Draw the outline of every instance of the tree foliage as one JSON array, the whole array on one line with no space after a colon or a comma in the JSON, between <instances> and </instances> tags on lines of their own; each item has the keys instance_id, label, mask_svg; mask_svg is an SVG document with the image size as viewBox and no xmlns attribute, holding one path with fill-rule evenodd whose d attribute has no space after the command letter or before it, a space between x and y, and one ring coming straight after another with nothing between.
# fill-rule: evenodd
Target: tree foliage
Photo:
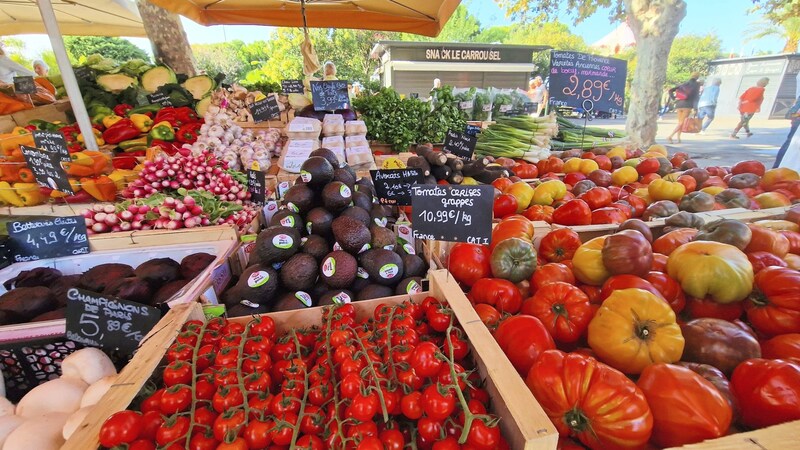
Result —
<instances>
[{"instance_id":1,"label":"tree foliage","mask_svg":"<svg viewBox=\"0 0 800 450\"><path fill-rule=\"evenodd\" d=\"M508 15L524 22L542 22L549 18L554 17L559 11L564 11L578 23L596 13L598 9L610 8L609 19L615 21L625 17L625 6L623 0L494 0L506 10Z\"/></svg>"},{"instance_id":2,"label":"tree foliage","mask_svg":"<svg viewBox=\"0 0 800 450\"><path fill-rule=\"evenodd\" d=\"M247 71L250 68L237 52L235 47L229 43L217 43L215 44L200 44L192 45L192 51L195 57L197 68L200 71L208 74L213 77L220 73L225 73L225 83L233 83L238 81Z\"/></svg>"},{"instance_id":3,"label":"tree foliage","mask_svg":"<svg viewBox=\"0 0 800 450\"><path fill-rule=\"evenodd\" d=\"M767 37L775 37L784 41L784 47L782 51L785 53L796 53L798 50L798 42L800 42L800 17L789 17L781 20L773 20L766 18L755 23L746 31L748 36L749 41L756 40Z\"/></svg>"},{"instance_id":4,"label":"tree foliage","mask_svg":"<svg viewBox=\"0 0 800 450\"><path fill-rule=\"evenodd\" d=\"M149 55L143 50L128 40L116 37L78 36L68 36L64 38L65 47L72 59L76 60L83 56L88 56L94 54L100 54L107 58L122 62L132 59L142 59L146 61L150 61Z\"/></svg>"},{"instance_id":5,"label":"tree foliage","mask_svg":"<svg viewBox=\"0 0 800 450\"><path fill-rule=\"evenodd\" d=\"M688 80L692 72L698 72L704 75L708 72L708 63L723 56L722 49L722 44L719 38L715 35L711 34L705 35L687 35L677 37L673 42L669 56L667 74L667 85L675 85L684 82Z\"/></svg>"}]
</instances>

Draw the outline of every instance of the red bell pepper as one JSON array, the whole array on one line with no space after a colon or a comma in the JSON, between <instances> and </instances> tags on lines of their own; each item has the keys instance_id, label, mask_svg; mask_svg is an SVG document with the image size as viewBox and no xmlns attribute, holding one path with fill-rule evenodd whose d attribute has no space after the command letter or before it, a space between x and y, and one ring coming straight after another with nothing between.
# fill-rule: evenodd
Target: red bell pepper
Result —
<instances>
[{"instance_id":1,"label":"red bell pepper","mask_svg":"<svg viewBox=\"0 0 800 450\"><path fill-rule=\"evenodd\" d=\"M134 106L127 104L123 103L115 106L113 109L114 114L121 117L125 117L128 111L129 111L134 108L132 107Z\"/></svg>"},{"instance_id":2,"label":"red bell pepper","mask_svg":"<svg viewBox=\"0 0 800 450\"><path fill-rule=\"evenodd\" d=\"M181 126L176 133L176 140L180 143L186 143L191 144L195 142L198 137L199 131L202 125L200 122L191 122L193 123L188 123Z\"/></svg>"},{"instance_id":3,"label":"red bell pepper","mask_svg":"<svg viewBox=\"0 0 800 450\"><path fill-rule=\"evenodd\" d=\"M139 163L135 157L126 155L127 156L119 156L112 158L112 164L115 169L121 169L130 170L134 168Z\"/></svg>"},{"instance_id":4,"label":"red bell pepper","mask_svg":"<svg viewBox=\"0 0 800 450\"><path fill-rule=\"evenodd\" d=\"M174 128L177 123L178 118L176 112L176 108L172 107L164 107L157 112L155 117L153 120L155 124L165 121L169 122Z\"/></svg>"},{"instance_id":5,"label":"red bell pepper","mask_svg":"<svg viewBox=\"0 0 800 450\"><path fill-rule=\"evenodd\" d=\"M85 190L81 190L74 195L70 196L63 197L59 199L71 204L80 203L86 203L95 202L95 199L87 192Z\"/></svg>"},{"instance_id":6,"label":"red bell pepper","mask_svg":"<svg viewBox=\"0 0 800 450\"><path fill-rule=\"evenodd\" d=\"M138 137L141 133L131 120L126 118L120 120L104 131L102 136L105 142L109 144L115 144Z\"/></svg>"},{"instance_id":7,"label":"red bell pepper","mask_svg":"<svg viewBox=\"0 0 800 450\"><path fill-rule=\"evenodd\" d=\"M196 112L191 108L184 106L175 109L176 123L172 125L175 125L179 127L191 123L198 122L199 118Z\"/></svg>"},{"instance_id":8,"label":"red bell pepper","mask_svg":"<svg viewBox=\"0 0 800 450\"><path fill-rule=\"evenodd\" d=\"M173 142L163 141L165 140L152 139L149 144L150 147L159 147L166 153L170 156L172 156L176 154L178 150L178 146L176 146Z\"/></svg>"}]
</instances>

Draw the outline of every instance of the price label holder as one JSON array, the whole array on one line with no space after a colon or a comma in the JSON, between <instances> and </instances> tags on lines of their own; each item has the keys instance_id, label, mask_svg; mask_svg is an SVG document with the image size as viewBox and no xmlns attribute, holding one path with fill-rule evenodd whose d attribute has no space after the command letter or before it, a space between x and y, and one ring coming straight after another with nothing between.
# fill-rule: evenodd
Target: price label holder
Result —
<instances>
[{"instance_id":1,"label":"price label holder","mask_svg":"<svg viewBox=\"0 0 800 450\"><path fill-rule=\"evenodd\" d=\"M330 80L326 81L311 81L310 83L312 94L312 100L315 111L333 111L343 109L350 109L350 103L349 94L347 86L348 82L345 80Z\"/></svg>"},{"instance_id":2,"label":"price label holder","mask_svg":"<svg viewBox=\"0 0 800 450\"><path fill-rule=\"evenodd\" d=\"M129 356L133 354L146 334L154 327L162 315L158 308L97 293L76 288L72 288L67 292L66 331L66 337L76 342Z\"/></svg>"},{"instance_id":3,"label":"price label holder","mask_svg":"<svg viewBox=\"0 0 800 450\"><path fill-rule=\"evenodd\" d=\"M379 202L384 205L390 205L407 206L411 205L411 186L417 184L422 184L424 179L421 169L417 168L408 168L406 169L370 170L370 174L372 179Z\"/></svg>"},{"instance_id":4,"label":"price label holder","mask_svg":"<svg viewBox=\"0 0 800 450\"><path fill-rule=\"evenodd\" d=\"M250 111L255 123L258 123L270 120L278 119L280 116L280 111L277 99L274 95L270 95L265 98L254 102L249 107Z\"/></svg>"},{"instance_id":5,"label":"price label holder","mask_svg":"<svg viewBox=\"0 0 800 450\"><path fill-rule=\"evenodd\" d=\"M413 238L421 239L472 243L477 244L489 244L492 230L492 214L486 213L492 209L494 189L491 185L471 186L441 185L411 185L413 216L412 220Z\"/></svg>"},{"instance_id":6,"label":"price label holder","mask_svg":"<svg viewBox=\"0 0 800 450\"><path fill-rule=\"evenodd\" d=\"M463 133L459 133L452 130L448 130L444 141L443 151L447 153L451 153L459 157L464 160L471 160L477 143L477 137Z\"/></svg>"},{"instance_id":7,"label":"price label holder","mask_svg":"<svg viewBox=\"0 0 800 450\"><path fill-rule=\"evenodd\" d=\"M476 136L476 138L481 131L482 130L480 126L473 125L467 124L465 128L465 134L471 136Z\"/></svg>"},{"instance_id":8,"label":"price label holder","mask_svg":"<svg viewBox=\"0 0 800 450\"><path fill-rule=\"evenodd\" d=\"M265 173L259 170L247 169L247 188L251 195L251 201L255 203L263 205L266 199L265 186L266 185L265 178Z\"/></svg>"},{"instance_id":9,"label":"price label holder","mask_svg":"<svg viewBox=\"0 0 800 450\"><path fill-rule=\"evenodd\" d=\"M62 162L69 162L72 160L68 149L64 135L59 131L51 131L35 130L32 132L35 145L38 148L53 153L59 154Z\"/></svg>"},{"instance_id":10,"label":"price label holder","mask_svg":"<svg viewBox=\"0 0 800 450\"><path fill-rule=\"evenodd\" d=\"M8 222L7 226L10 243L10 258L12 262L21 262L75 255L86 254L90 252L88 237L85 220L82 216L68 216L43 219Z\"/></svg>"},{"instance_id":11,"label":"price label holder","mask_svg":"<svg viewBox=\"0 0 800 450\"><path fill-rule=\"evenodd\" d=\"M170 99L168 95L160 92L155 93L146 95L147 99L150 104L158 104L162 106L162 107L166 107L173 106Z\"/></svg>"},{"instance_id":12,"label":"price label holder","mask_svg":"<svg viewBox=\"0 0 800 450\"><path fill-rule=\"evenodd\" d=\"M15 93L20 94L32 94L36 92L36 84L33 76L18 76L13 78L14 87Z\"/></svg>"},{"instance_id":13,"label":"price label holder","mask_svg":"<svg viewBox=\"0 0 800 450\"><path fill-rule=\"evenodd\" d=\"M64 169L61 165L64 157L60 154L42 150L32 147L21 145L20 148L28 167L33 173L34 177L40 185L72 195L75 194L68 180L67 175Z\"/></svg>"},{"instance_id":14,"label":"price label holder","mask_svg":"<svg viewBox=\"0 0 800 450\"><path fill-rule=\"evenodd\" d=\"M295 93L300 94L305 94L305 89L302 80L282 80L281 82L282 92L285 94Z\"/></svg>"}]
</instances>

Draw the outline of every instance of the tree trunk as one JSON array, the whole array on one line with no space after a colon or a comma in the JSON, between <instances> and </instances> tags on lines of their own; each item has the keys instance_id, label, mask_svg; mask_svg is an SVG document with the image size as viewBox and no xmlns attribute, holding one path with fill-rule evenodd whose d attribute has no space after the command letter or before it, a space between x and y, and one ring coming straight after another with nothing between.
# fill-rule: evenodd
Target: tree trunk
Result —
<instances>
[{"instance_id":1,"label":"tree trunk","mask_svg":"<svg viewBox=\"0 0 800 450\"><path fill-rule=\"evenodd\" d=\"M686 13L686 3L682 0L624 0L627 18L636 40L637 50L637 65L631 87L631 97L627 114L626 131L635 145L647 146L655 142L657 127L657 116L661 94L666 80L666 72L671 45L679 29L679 25Z\"/></svg>"},{"instance_id":2,"label":"tree trunk","mask_svg":"<svg viewBox=\"0 0 800 450\"><path fill-rule=\"evenodd\" d=\"M169 66L177 72L192 76L196 75L195 60L185 32L181 23L179 16L168 11L145 0L136 0L137 6L140 13L145 30L151 42L156 61Z\"/></svg>"}]
</instances>

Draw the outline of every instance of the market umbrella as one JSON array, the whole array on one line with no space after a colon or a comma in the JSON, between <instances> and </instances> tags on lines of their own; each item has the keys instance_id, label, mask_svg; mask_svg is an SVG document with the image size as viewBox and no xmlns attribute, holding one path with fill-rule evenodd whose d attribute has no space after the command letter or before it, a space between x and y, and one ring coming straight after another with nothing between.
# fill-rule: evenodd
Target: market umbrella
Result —
<instances>
[{"instance_id":1,"label":"market umbrella","mask_svg":"<svg viewBox=\"0 0 800 450\"><path fill-rule=\"evenodd\" d=\"M121 36L147 37L135 4L124 0L51 0L52 5L61 33L67 35ZM47 33L36 0L0 0L0 31L3 35L34 34Z\"/></svg>"},{"instance_id":2,"label":"market umbrella","mask_svg":"<svg viewBox=\"0 0 800 450\"><path fill-rule=\"evenodd\" d=\"M287 27L304 27L304 17L301 11L304 2L306 26L316 28L344 28L402 32L406 32L429 36L437 36L449 18L459 4L461 0L306 0L302 2L298 0L148 0L152 3L204 25L261 25Z\"/></svg>"}]
</instances>

